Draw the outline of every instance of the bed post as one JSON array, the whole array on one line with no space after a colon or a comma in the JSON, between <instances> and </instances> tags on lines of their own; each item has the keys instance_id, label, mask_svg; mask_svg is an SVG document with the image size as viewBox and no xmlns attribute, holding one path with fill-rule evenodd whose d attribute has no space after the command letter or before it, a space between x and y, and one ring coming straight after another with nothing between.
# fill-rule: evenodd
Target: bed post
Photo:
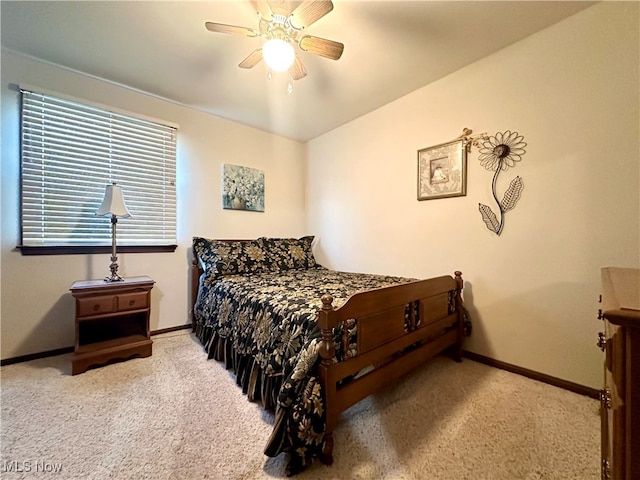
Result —
<instances>
[{"instance_id":1,"label":"bed post","mask_svg":"<svg viewBox=\"0 0 640 480\"><path fill-rule=\"evenodd\" d=\"M460 362L462 361L462 346L464 334L464 311L461 294L463 287L462 271L455 271L454 273L456 282L455 303L455 307L457 315L457 323L458 331L457 340L454 353L454 357L455 361Z\"/></svg>"},{"instance_id":2,"label":"bed post","mask_svg":"<svg viewBox=\"0 0 640 480\"><path fill-rule=\"evenodd\" d=\"M319 375L325 396L325 435L323 448L320 458L322 463L330 466L333 462L333 458L332 453L334 445L333 432L337 418L337 413L334 408L336 396L336 382L331 376L330 370L335 352L335 347L333 341L333 322L330 318L330 314L334 311L333 296L326 294L321 297L322 307L318 315L318 321L321 331L322 337L319 347L319 354L321 358L321 362L319 368Z\"/></svg>"},{"instance_id":3,"label":"bed post","mask_svg":"<svg viewBox=\"0 0 640 480\"><path fill-rule=\"evenodd\" d=\"M201 274L200 267L197 256L192 249L192 259L190 271L191 295L191 301L190 305L189 314L191 318L192 326L192 331L195 331L196 327L194 311L195 306L197 299L199 287L199 278Z\"/></svg>"}]
</instances>

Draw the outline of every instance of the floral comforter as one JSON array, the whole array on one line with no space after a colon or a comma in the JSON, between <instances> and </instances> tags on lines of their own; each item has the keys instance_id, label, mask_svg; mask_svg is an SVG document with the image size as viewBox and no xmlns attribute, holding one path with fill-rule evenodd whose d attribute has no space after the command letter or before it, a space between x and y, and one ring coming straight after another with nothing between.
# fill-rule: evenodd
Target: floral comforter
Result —
<instances>
[{"instance_id":1,"label":"floral comforter","mask_svg":"<svg viewBox=\"0 0 640 480\"><path fill-rule=\"evenodd\" d=\"M265 408L275 411L275 423L273 432L265 448L265 454L272 456L285 452L289 454L288 474L294 474L305 468L322 450L324 435L324 399L317 373L319 341L321 337L316 318L321 305L321 296L326 293L334 297L334 306L339 307L355 292L412 281L406 278L338 272L318 266L314 268L267 273L223 276L215 279L201 279L199 295L194 310L196 333L210 357L224 362L226 367L234 370L238 383L251 400L261 401ZM341 332L335 332L336 361L350 355L344 352L340 343ZM355 348L355 325L351 324L350 328L351 348Z\"/></svg>"}]
</instances>

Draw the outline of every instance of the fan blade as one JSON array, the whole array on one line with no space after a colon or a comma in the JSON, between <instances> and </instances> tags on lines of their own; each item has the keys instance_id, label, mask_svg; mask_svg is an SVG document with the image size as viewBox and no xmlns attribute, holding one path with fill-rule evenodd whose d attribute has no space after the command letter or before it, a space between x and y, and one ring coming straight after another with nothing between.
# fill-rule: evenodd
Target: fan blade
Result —
<instances>
[{"instance_id":1,"label":"fan blade","mask_svg":"<svg viewBox=\"0 0 640 480\"><path fill-rule=\"evenodd\" d=\"M253 67L261 61L263 57L262 54L262 47L255 50L241 62L238 66L241 68L249 69Z\"/></svg>"},{"instance_id":2,"label":"fan blade","mask_svg":"<svg viewBox=\"0 0 640 480\"><path fill-rule=\"evenodd\" d=\"M338 60L341 56L344 49L344 44L327 39L306 35L299 40L299 45L302 50L327 58L334 60Z\"/></svg>"},{"instance_id":3,"label":"fan blade","mask_svg":"<svg viewBox=\"0 0 640 480\"><path fill-rule=\"evenodd\" d=\"M291 9L290 2L287 0L268 0L268 4L271 10L274 14L282 15L286 17L290 15Z\"/></svg>"},{"instance_id":4,"label":"fan blade","mask_svg":"<svg viewBox=\"0 0 640 480\"><path fill-rule=\"evenodd\" d=\"M224 24L209 22L205 22L206 29L212 32L222 33L229 34L237 34L246 36L250 37L254 37L259 36L259 33L249 28Z\"/></svg>"},{"instance_id":5,"label":"fan blade","mask_svg":"<svg viewBox=\"0 0 640 480\"><path fill-rule=\"evenodd\" d=\"M270 22L272 18L272 13L269 5L266 0L248 0L253 7L260 15L265 21Z\"/></svg>"},{"instance_id":6,"label":"fan blade","mask_svg":"<svg viewBox=\"0 0 640 480\"><path fill-rule=\"evenodd\" d=\"M296 56L293 64L290 68L289 72L293 80L299 80L307 75L307 71L297 55Z\"/></svg>"},{"instance_id":7,"label":"fan blade","mask_svg":"<svg viewBox=\"0 0 640 480\"><path fill-rule=\"evenodd\" d=\"M298 30L306 28L330 12L333 8L333 3L329 0L306 0L296 8L291 14L289 18L292 26Z\"/></svg>"}]
</instances>

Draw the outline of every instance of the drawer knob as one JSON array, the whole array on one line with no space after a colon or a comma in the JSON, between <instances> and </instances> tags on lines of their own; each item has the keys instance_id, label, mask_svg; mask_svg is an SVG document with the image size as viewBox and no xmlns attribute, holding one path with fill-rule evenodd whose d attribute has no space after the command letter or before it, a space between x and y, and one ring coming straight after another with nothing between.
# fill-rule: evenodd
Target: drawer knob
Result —
<instances>
[{"instance_id":1,"label":"drawer knob","mask_svg":"<svg viewBox=\"0 0 640 480\"><path fill-rule=\"evenodd\" d=\"M603 480L610 480L611 478L611 470L610 463L608 459L602 459L601 478Z\"/></svg>"},{"instance_id":2,"label":"drawer knob","mask_svg":"<svg viewBox=\"0 0 640 480\"><path fill-rule=\"evenodd\" d=\"M130 300L129 302L129 306L131 306L135 305L135 300Z\"/></svg>"},{"instance_id":3,"label":"drawer knob","mask_svg":"<svg viewBox=\"0 0 640 480\"><path fill-rule=\"evenodd\" d=\"M605 333L601 332L598 333L598 337L597 346L603 351L605 351L607 341L606 338Z\"/></svg>"},{"instance_id":4,"label":"drawer knob","mask_svg":"<svg viewBox=\"0 0 640 480\"><path fill-rule=\"evenodd\" d=\"M99 310L100 308L100 304L94 304L93 306L93 310L94 312Z\"/></svg>"}]
</instances>

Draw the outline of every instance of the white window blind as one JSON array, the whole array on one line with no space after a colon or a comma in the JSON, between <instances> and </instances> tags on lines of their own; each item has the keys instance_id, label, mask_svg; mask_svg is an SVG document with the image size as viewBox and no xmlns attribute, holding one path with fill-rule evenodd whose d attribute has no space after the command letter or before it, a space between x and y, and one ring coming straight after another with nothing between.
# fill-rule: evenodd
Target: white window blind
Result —
<instances>
[{"instance_id":1,"label":"white window blind","mask_svg":"<svg viewBox=\"0 0 640 480\"><path fill-rule=\"evenodd\" d=\"M176 243L176 128L151 121L32 91L22 90L21 149L21 192L22 246L111 245L111 224L109 218L94 215L103 200L106 185L115 182L122 187L125 202L133 217L117 220L117 245L171 245Z\"/></svg>"}]
</instances>

